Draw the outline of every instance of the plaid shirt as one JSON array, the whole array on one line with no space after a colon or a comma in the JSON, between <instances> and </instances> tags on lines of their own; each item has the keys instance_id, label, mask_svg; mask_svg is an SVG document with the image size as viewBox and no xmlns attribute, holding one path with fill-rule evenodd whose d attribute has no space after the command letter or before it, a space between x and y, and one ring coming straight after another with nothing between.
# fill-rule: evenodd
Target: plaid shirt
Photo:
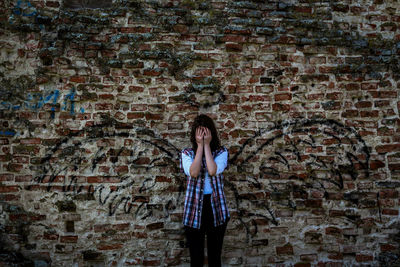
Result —
<instances>
[{"instance_id":1,"label":"plaid shirt","mask_svg":"<svg viewBox=\"0 0 400 267\"><path fill-rule=\"evenodd\" d=\"M183 224L190 227L199 229L201 220L204 193L203 192L205 178L208 173L206 166L206 160L203 155L202 166L199 177L190 177L190 167L195 157L195 153L192 148L186 148L181 151L180 163L181 171L185 173L187 177L187 183L185 201L184 207ZM212 189L211 203L214 219L214 226L218 226L226 222L230 217L225 198L222 172L228 165L228 150L222 146L221 148L211 153L217 166L216 176L210 177Z\"/></svg>"}]
</instances>

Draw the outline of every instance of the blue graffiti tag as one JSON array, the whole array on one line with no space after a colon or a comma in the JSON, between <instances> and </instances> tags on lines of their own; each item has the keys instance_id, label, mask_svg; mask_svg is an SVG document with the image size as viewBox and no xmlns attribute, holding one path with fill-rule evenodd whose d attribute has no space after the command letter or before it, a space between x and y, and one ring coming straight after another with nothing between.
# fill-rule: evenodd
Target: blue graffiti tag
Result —
<instances>
[{"instance_id":1,"label":"blue graffiti tag","mask_svg":"<svg viewBox=\"0 0 400 267\"><path fill-rule=\"evenodd\" d=\"M74 100L75 92L75 88L72 88L72 92L66 95L64 99L64 106L62 110L66 110L67 106L67 101L69 98L71 105L71 111L70 109L71 114L74 114Z\"/></svg>"},{"instance_id":2,"label":"blue graffiti tag","mask_svg":"<svg viewBox=\"0 0 400 267\"><path fill-rule=\"evenodd\" d=\"M17 133L14 131L6 130L4 131L0 131L0 135L3 136L13 136Z\"/></svg>"},{"instance_id":3,"label":"blue graffiti tag","mask_svg":"<svg viewBox=\"0 0 400 267\"><path fill-rule=\"evenodd\" d=\"M52 98L52 104L55 105L57 104L57 100L59 97L60 93L58 89L52 91L47 95L44 98L43 95L39 93L32 94L28 93L27 98L22 105L14 105L11 103L3 101L1 103L2 107L0 109L13 110L17 110L21 109L21 107L32 110L37 111L43 107L47 103L51 102ZM62 110L67 110L67 102L70 102L70 114L73 115L75 114L75 102L74 98L76 93L75 88L72 88L72 91L65 96L64 98ZM55 118L55 108L54 105L51 109L51 118ZM84 108L80 107L80 113L84 113Z\"/></svg>"},{"instance_id":4,"label":"blue graffiti tag","mask_svg":"<svg viewBox=\"0 0 400 267\"><path fill-rule=\"evenodd\" d=\"M33 17L36 23L38 22L38 18L37 20L38 14L36 8L28 1L24 1L18 0L18 1L16 5L12 10L12 14L13 13L9 18L9 23L12 24L14 23L14 15L28 17ZM39 24L39 28L42 30L44 29L44 25L43 24Z\"/></svg>"},{"instance_id":5,"label":"blue graffiti tag","mask_svg":"<svg viewBox=\"0 0 400 267\"><path fill-rule=\"evenodd\" d=\"M28 17L35 16L37 13L36 9L32 6L30 2L18 0L17 4L13 9L13 13L17 15L27 16ZM34 11L30 13L25 13L26 8L27 9L34 9Z\"/></svg>"}]
</instances>

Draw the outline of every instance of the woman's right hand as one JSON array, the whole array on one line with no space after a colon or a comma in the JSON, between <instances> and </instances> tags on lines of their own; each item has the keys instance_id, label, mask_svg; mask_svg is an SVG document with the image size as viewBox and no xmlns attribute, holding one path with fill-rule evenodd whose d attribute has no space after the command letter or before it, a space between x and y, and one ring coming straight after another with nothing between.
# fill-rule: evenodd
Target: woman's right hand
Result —
<instances>
[{"instance_id":1,"label":"woman's right hand","mask_svg":"<svg viewBox=\"0 0 400 267\"><path fill-rule=\"evenodd\" d=\"M196 132L196 141L198 145L203 145L204 143L204 138L203 140L204 133L203 129L201 127L197 127Z\"/></svg>"}]
</instances>

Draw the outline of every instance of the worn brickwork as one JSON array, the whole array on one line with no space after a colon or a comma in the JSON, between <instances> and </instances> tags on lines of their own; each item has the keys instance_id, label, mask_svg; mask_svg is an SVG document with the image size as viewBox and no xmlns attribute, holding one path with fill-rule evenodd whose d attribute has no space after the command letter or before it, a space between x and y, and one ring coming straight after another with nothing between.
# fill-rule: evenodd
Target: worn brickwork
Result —
<instances>
[{"instance_id":1,"label":"worn brickwork","mask_svg":"<svg viewBox=\"0 0 400 267\"><path fill-rule=\"evenodd\" d=\"M232 217L227 230L223 251L223 265L229 266L400 266L399 202L400 174L400 73L400 3L396 1L365 0L209 1L128 0L98 1L2 0L0 4L0 102L0 266L188 266L189 258L181 224L185 183L185 178L179 167L180 150L189 146L190 121L199 113L209 114L216 122L222 143L229 149L229 165L225 173L225 188Z\"/></svg>"}]
</instances>

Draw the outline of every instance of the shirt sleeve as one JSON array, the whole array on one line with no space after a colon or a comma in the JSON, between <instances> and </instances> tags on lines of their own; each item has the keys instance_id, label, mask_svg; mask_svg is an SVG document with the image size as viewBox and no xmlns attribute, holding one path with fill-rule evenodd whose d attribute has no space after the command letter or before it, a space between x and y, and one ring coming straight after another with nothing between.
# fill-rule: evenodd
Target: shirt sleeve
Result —
<instances>
[{"instance_id":1,"label":"shirt sleeve","mask_svg":"<svg viewBox=\"0 0 400 267\"><path fill-rule=\"evenodd\" d=\"M224 171L228 164L228 150L224 147L223 146L223 151L219 153L218 154L215 158L214 160L217 166L217 168L216 175L220 174Z\"/></svg>"},{"instance_id":2,"label":"shirt sleeve","mask_svg":"<svg viewBox=\"0 0 400 267\"><path fill-rule=\"evenodd\" d=\"M188 176L190 176L190 169L192 162L193 164L193 159L190 154L185 150L183 150L181 154L181 170Z\"/></svg>"}]
</instances>

